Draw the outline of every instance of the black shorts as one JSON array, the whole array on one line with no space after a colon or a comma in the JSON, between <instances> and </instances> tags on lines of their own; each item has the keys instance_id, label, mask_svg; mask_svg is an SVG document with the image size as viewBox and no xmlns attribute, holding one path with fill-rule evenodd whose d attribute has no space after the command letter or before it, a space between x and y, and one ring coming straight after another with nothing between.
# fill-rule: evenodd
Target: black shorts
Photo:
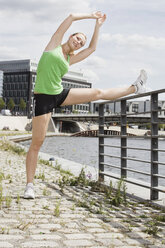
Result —
<instances>
[{"instance_id":1,"label":"black shorts","mask_svg":"<svg viewBox=\"0 0 165 248\"><path fill-rule=\"evenodd\" d=\"M54 108L60 107L60 106L64 101L66 98L68 94L70 89L63 89L63 90L60 94L56 95L40 94L34 94L33 111L33 116L37 116L45 114L52 112Z\"/></svg>"}]
</instances>

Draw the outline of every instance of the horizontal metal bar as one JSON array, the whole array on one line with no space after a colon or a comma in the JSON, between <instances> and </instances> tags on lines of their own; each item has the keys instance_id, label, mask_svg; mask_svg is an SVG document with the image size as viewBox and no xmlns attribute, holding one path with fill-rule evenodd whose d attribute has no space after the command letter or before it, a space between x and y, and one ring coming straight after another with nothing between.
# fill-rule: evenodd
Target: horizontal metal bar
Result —
<instances>
[{"instance_id":1,"label":"horizontal metal bar","mask_svg":"<svg viewBox=\"0 0 165 248\"><path fill-rule=\"evenodd\" d=\"M130 183L138 186L154 190L164 193L165 193L164 189L161 188L163 187L153 187L143 184L141 184L137 182L129 180L124 178L124 182ZM121 178L116 176L105 173L104 172L100 172L99 174L113 178L120 180L121 180Z\"/></svg>"},{"instance_id":2,"label":"horizontal metal bar","mask_svg":"<svg viewBox=\"0 0 165 248\"><path fill-rule=\"evenodd\" d=\"M165 165L165 162L158 162L159 165Z\"/></svg>"},{"instance_id":3,"label":"horizontal metal bar","mask_svg":"<svg viewBox=\"0 0 165 248\"><path fill-rule=\"evenodd\" d=\"M152 174L144 172L135 170L125 167L123 167L122 169L127 171L133 172L141 174L148 176L152 176L150 175ZM121 169L121 168L121 167L113 165L107 163L101 162L102 165L104 165L118 169Z\"/></svg>"},{"instance_id":4,"label":"horizontal metal bar","mask_svg":"<svg viewBox=\"0 0 165 248\"><path fill-rule=\"evenodd\" d=\"M144 184L141 184L134 181L129 180L124 178L124 182L125 182L137 185L143 187L150 189L151 187ZM101 172L99 174L113 178L120 180L121 180L121 178L113 175L108 174L104 172L99 171Z\"/></svg>"},{"instance_id":5,"label":"horizontal metal bar","mask_svg":"<svg viewBox=\"0 0 165 248\"><path fill-rule=\"evenodd\" d=\"M163 190L162 187L152 187L152 190L155 190L160 192L165 193L165 192L164 188Z\"/></svg>"},{"instance_id":6,"label":"horizontal metal bar","mask_svg":"<svg viewBox=\"0 0 165 248\"><path fill-rule=\"evenodd\" d=\"M151 151L151 149L141 148L134 147L122 146L116 146L108 145L100 144L100 146L108 147L117 148L121 148L128 149L137 150L150 151ZM164 151L165 153L165 150Z\"/></svg>"},{"instance_id":7,"label":"horizontal metal bar","mask_svg":"<svg viewBox=\"0 0 165 248\"><path fill-rule=\"evenodd\" d=\"M108 145L100 144L100 146L109 147L117 148L121 148L121 146L116 146Z\"/></svg>"},{"instance_id":8,"label":"horizontal metal bar","mask_svg":"<svg viewBox=\"0 0 165 248\"><path fill-rule=\"evenodd\" d=\"M111 167L118 169L121 169L121 167L110 164L102 162L100 164Z\"/></svg>"},{"instance_id":9,"label":"horizontal metal bar","mask_svg":"<svg viewBox=\"0 0 165 248\"><path fill-rule=\"evenodd\" d=\"M129 157L122 157L122 159L135 161L138 162L149 163L150 165L151 161L142 160L138 159L136 159ZM157 160L156 163L158 162Z\"/></svg>"},{"instance_id":10,"label":"horizontal metal bar","mask_svg":"<svg viewBox=\"0 0 165 248\"><path fill-rule=\"evenodd\" d=\"M165 150L157 149L152 149L159 152L165 152Z\"/></svg>"},{"instance_id":11,"label":"horizontal metal bar","mask_svg":"<svg viewBox=\"0 0 165 248\"><path fill-rule=\"evenodd\" d=\"M121 159L121 156L116 156L103 153L99 153L99 155L100 155L113 158L117 158Z\"/></svg>"},{"instance_id":12,"label":"horizontal metal bar","mask_svg":"<svg viewBox=\"0 0 165 248\"><path fill-rule=\"evenodd\" d=\"M151 135L151 137L156 138L164 138L165 140L165 135Z\"/></svg>"},{"instance_id":13,"label":"horizontal metal bar","mask_svg":"<svg viewBox=\"0 0 165 248\"><path fill-rule=\"evenodd\" d=\"M125 168L121 168L124 170L137 173L140 174L148 176L152 176L150 175L152 174L144 172L135 170L133 169L128 168L124 167Z\"/></svg>"},{"instance_id":14,"label":"horizontal metal bar","mask_svg":"<svg viewBox=\"0 0 165 248\"><path fill-rule=\"evenodd\" d=\"M108 147L113 148L122 148L130 150L138 150L147 151L151 151L151 149L143 148L136 147L122 146L114 146L112 145L100 144L100 146ZM165 152L165 150L157 149L153 149L153 151L164 152Z\"/></svg>"},{"instance_id":15,"label":"horizontal metal bar","mask_svg":"<svg viewBox=\"0 0 165 248\"><path fill-rule=\"evenodd\" d=\"M151 163L151 161L147 161L138 159L136 159L129 157L122 157L122 159L130 160L134 161L147 163ZM164 162L154 161L153 162L154 164L165 165L165 163Z\"/></svg>"},{"instance_id":16,"label":"horizontal metal bar","mask_svg":"<svg viewBox=\"0 0 165 248\"><path fill-rule=\"evenodd\" d=\"M142 137L141 135L139 136L134 135L136 136L132 135L134 136L129 135L131 136L127 135L110 135L98 134L98 137L110 138L115 137L119 137L117 138L121 137L125 138L123 137L128 138L137 138L150 139L151 137L154 138L161 138L165 139L165 135L159 135L145 136L143 135Z\"/></svg>"},{"instance_id":17,"label":"horizontal metal bar","mask_svg":"<svg viewBox=\"0 0 165 248\"><path fill-rule=\"evenodd\" d=\"M129 150L138 150L147 151L151 151L151 149L144 148L132 147L124 147L123 145L123 148L125 148Z\"/></svg>"},{"instance_id":18,"label":"horizontal metal bar","mask_svg":"<svg viewBox=\"0 0 165 248\"><path fill-rule=\"evenodd\" d=\"M163 176L159 174L153 174L153 176L160 178L161 178L165 179L165 176Z\"/></svg>"}]
</instances>

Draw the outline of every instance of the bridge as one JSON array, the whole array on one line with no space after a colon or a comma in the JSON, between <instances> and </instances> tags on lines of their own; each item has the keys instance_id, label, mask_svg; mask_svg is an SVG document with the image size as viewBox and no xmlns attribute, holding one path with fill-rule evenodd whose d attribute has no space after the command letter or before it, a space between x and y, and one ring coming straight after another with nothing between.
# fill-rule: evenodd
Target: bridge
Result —
<instances>
[{"instance_id":1,"label":"bridge","mask_svg":"<svg viewBox=\"0 0 165 248\"><path fill-rule=\"evenodd\" d=\"M99 135L99 130L87 130L85 131L77 132L69 136L80 137L98 137ZM121 131L117 130L120 128L118 126L116 130L114 130L104 129L104 135L108 135L119 136L121 135ZM127 131L127 135L130 136L136 136L135 132L134 134L129 132L128 133Z\"/></svg>"},{"instance_id":2,"label":"bridge","mask_svg":"<svg viewBox=\"0 0 165 248\"><path fill-rule=\"evenodd\" d=\"M54 121L72 121L79 122L84 121L88 122L90 121L94 122L98 122L98 119L99 115L97 114L53 114L52 117ZM139 114L137 113L127 113L127 122L130 123L150 123L151 117L151 116L149 112L144 112ZM116 123L120 123L121 114L106 114L105 112L104 116L106 124L107 123L115 122ZM164 123L165 123L165 116L159 115L158 118L159 122Z\"/></svg>"}]
</instances>

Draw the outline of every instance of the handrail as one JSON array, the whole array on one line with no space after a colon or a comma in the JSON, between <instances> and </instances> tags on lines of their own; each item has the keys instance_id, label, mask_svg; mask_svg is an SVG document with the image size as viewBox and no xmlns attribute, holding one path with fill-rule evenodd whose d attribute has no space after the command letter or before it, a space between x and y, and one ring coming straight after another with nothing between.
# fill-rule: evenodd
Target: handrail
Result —
<instances>
[{"instance_id":1,"label":"handrail","mask_svg":"<svg viewBox=\"0 0 165 248\"><path fill-rule=\"evenodd\" d=\"M158 96L163 93L165 93L165 89L161 89L159 90L153 91L138 95L133 95L121 98L116 100L110 101L106 101L98 102L99 110L99 132L98 136L99 140L99 180L104 181L105 177L113 178L119 180L123 177L126 183L135 184L142 187L150 189L150 200L157 200L159 197L159 192L165 192L159 184L159 178L165 181L165 175L160 175L159 170L159 166L165 166L165 162L159 161L158 152L165 152L159 145L160 138L165 139L165 135L158 133L158 126L160 123L165 124L165 118L159 118L159 113L165 110L165 109L159 109L158 100ZM147 122L150 126L150 134L146 136L129 136L129 138L137 139L140 137L144 139L148 139L150 142L150 147L146 148L140 147L135 147L127 146L127 142L128 136L127 129L128 121L127 116L134 115L139 115L141 114L146 115L150 118ZM120 123L121 131L121 135L117 136L106 135L104 131L105 126L108 122L107 120L105 124L105 118L108 116L104 114L104 108L106 104L120 102L121 112L116 115L121 119L117 122ZM127 113L127 101L138 98L146 97L146 96L150 97L150 111L139 113ZM146 186L143 181L139 182L138 183L131 179L127 177L127 172L132 172L144 175L150 178L150 183ZM142 162L140 163L147 164L150 168L150 173L148 172L141 171L136 168L128 168L127 165L128 159L131 163L131 161ZM150 154L150 160L148 156L145 160L144 159L136 157L135 158L127 155L128 149L136 151L145 151ZM118 137L120 140L120 145L109 145L104 143L104 138L108 139L112 137ZM109 150L105 152L105 147L112 148L121 149L118 156L109 153ZM120 166L114 164L114 162L109 163L105 161L105 157L112 158L120 160ZM105 171L105 166L109 168L110 167L117 169L121 173L115 175L109 171Z\"/></svg>"}]
</instances>

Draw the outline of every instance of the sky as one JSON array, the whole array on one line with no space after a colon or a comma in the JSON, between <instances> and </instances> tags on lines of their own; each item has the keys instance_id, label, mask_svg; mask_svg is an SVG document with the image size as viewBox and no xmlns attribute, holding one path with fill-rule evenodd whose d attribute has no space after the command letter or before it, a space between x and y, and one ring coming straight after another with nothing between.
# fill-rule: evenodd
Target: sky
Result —
<instances>
[{"instance_id":1,"label":"sky","mask_svg":"<svg viewBox=\"0 0 165 248\"><path fill-rule=\"evenodd\" d=\"M74 70L83 72L85 77L92 83L92 87L104 89L125 86L129 85L135 81L139 73L140 69L146 69L148 76L148 90L156 90L165 88L165 67L165 0L82 0L80 1L74 0L0 0L0 60L31 59L38 62L42 53L53 34L64 19L71 13L91 13L98 10L107 15L107 19L100 29L98 44L95 52L86 59L70 67L70 70ZM73 32L84 32L87 36L87 43L85 47L88 47L95 25L95 20L87 19L85 20L75 21L66 33L63 40L63 44Z\"/></svg>"}]
</instances>

